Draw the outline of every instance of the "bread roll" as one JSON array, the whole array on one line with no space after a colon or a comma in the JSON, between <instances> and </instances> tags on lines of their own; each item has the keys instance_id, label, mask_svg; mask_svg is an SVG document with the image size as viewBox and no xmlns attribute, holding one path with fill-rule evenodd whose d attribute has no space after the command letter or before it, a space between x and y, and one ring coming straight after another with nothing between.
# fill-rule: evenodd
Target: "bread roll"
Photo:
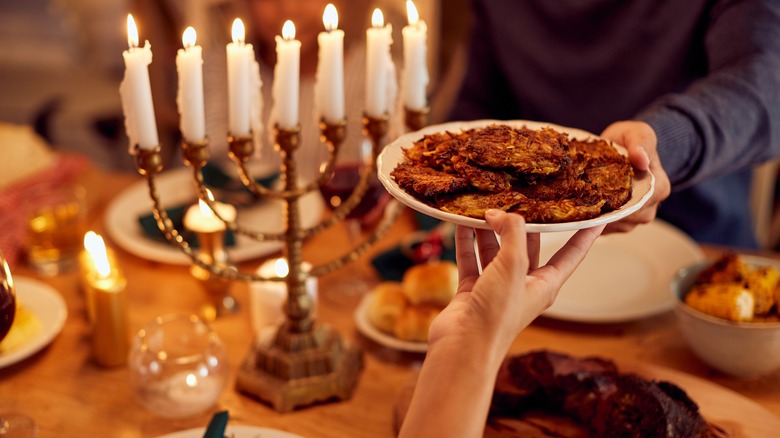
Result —
<instances>
[{"instance_id":1,"label":"bread roll","mask_svg":"<svg viewBox=\"0 0 780 438\"><path fill-rule=\"evenodd\" d=\"M36 134L30 126L18 125L0 121L0 187L5 187L45 169L53 163L55 157L45 140Z\"/></svg>"},{"instance_id":2,"label":"bread roll","mask_svg":"<svg viewBox=\"0 0 780 438\"><path fill-rule=\"evenodd\" d=\"M424 342L428 340L428 333L430 325L433 320L440 312L440 308L428 305L410 305L405 308L396 322L395 329L395 336L401 340L410 341Z\"/></svg>"},{"instance_id":3,"label":"bread roll","mask_svg":"<svg viewBox=\"0 0 780 438\"><path fill-rule=\"evenodd\" d=\"M445 308L457 291L458 283L457 265L449 261L438 261L415 265L407 270L403 278L403 290L408 300L413 304L430 304Z\"/></svg>"},{"instance_id":4,"label":"bread roll","mask_svg":"<svg viewBox=\"0 0 780 438\"><path fill-rule=\"evenodd\" d=\"M368 312L368 318L372 325L385 333L394 334L396 323L401 314L409 304L404 294L400 283L396 282L382 282L373 289L373 294Z\"/></svg>"}]
</instances>

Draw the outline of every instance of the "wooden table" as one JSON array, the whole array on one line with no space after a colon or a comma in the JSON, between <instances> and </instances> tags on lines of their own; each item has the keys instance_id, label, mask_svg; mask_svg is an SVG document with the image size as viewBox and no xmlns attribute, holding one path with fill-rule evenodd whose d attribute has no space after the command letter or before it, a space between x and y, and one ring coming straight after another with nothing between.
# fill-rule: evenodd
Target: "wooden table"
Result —
<instances>
[{"instance_id":1,"label":"wooden table","mask_svg":"<svg viewBox=\"0 0 780 438\"><path fill-rule=\"evenodd\" d=\"M232 373L231 384L211 411L187 420L168 420L157 417L136 402L128 382L128 370L124 367L107 369L96 366L90 358L90 329L85 316L85 305L76 273L43 280L59 291L66 300L69 314L65 328L48 347L30 358L0 371L0 410L10 408L28 413L39 423L42 437L79 436L151 437L178 430L205 425L214 411L229 409L232 424L244 424L276 428L311 437L368 437L393 436L392 413L397 396L415 375L424 356L384 348L362 337L354 328L353 311L359 299L344 303L333 298L342 272L337 271L320 279L319 320L333 326L345 337L361 345L365 351L365 367L353 397L347 401L319 405L281 415L265 405L238 393L233 386L236 370L245 357L252 339L248 308L248 287L237 283L233 290L242 307L238 314L217 320L211 325L227 346ZM619 360L627 359L670 368L713 382L747 397L780 417L780 372L758 380L742 381L719 374L700 362L686 346L670 312L659 316L622 324L588 325L541 318L519 336L510 353L546 348L577 355L598 355ZM125 252L113 245L129 282L127 289L132 333L157 316L168 312L195 312L205 296L185 266L166 265L145 260ZM93 169L82 178L89 191L90 215L93 229L103 231L102 218L106 206L118 192L142 178L135 174L107 174ZM342 248L347 238L343 230L335 228L307 242L304 250L305 258L315 264L330 260L335 248ZM375 246L373 253L395 246L402 236L414 228L411 215L405 215L395 224L390 233ZM368 275L372 274L366 256L357 265ZM18 265L14 275L33 277L32 272ZM720 249L707 247L707 253L714 256ZM251 270L263 260L243 265Z\"/></svg>"}]
</instances>

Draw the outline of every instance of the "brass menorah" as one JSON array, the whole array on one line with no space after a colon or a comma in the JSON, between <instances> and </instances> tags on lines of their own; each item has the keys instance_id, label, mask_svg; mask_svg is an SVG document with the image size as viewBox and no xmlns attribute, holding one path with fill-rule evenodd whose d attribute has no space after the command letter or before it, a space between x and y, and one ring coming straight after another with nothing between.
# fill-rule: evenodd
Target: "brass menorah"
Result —
<instances>
[{"instance_id":1,"label":"brass menorah","mask_svg":"<svg viewBox=\"0 0 780 438\"><path fill-rule=\"evenodd\" d=\"M303 228L298 207L300 197L329 182L346 132L346 120L330 123L323 120L320 124L321 140L328 149L329 155L317 178L305 185L298 183L295 153L300 143L300 129L274 129L275 147L282 157L281 174L284 185L281 189L269 188L257 183L246 167L255 150L251 135L238 137L228 136L229 156L236 164L240 178L245 187L258 197L283 200L283 232L271 233L247 229L220 216L204 182L202 168L210 158L208 142L182 142L183 160L193 170L193 180L200 197L225 224L227 229L258 241L281 241L283 255L290 267L286 278L266 277L257 273L245 274L222 258L203 257L186 242L162 208L154 177L163 170L159 147L147 150L136 148L136 161L138 172L146 177L156 222L168 241L179 247L202 273L227 281L286 281L287 298L283 308L286 318L269 342L257 337L238 374L237 387L241 391L271 404L277 411L285 412L321 401L346 399L351 396L362 368L362 351L345 340L331 327L315 321L311 314L312 301L305 288L307 278L321 276L357 259L388 231L402 210L402 205L393 200L386 206L383 218L363 240L335 259L307 270L302 269L302 247L306 240L342 221L362 200L376 172L376 160L388 130L388 116L374 117L366 115L363 119L363 133L372 143L371 159L363 166L359 183L346 200L334 208L329 216L310 228ZM406 110L404 119L407 129L414 131L426 126L428 110Z\"/></svg>"}]
</instances>

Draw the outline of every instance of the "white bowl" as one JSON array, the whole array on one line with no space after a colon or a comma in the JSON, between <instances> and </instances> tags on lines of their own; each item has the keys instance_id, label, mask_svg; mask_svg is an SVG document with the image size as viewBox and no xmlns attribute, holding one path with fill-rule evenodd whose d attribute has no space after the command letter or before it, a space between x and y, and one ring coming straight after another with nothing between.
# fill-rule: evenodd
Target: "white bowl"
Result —
<instances>
[{"instance_id":1,"label":"white bowl","mask_svg":"<svg viewBox=\"0 0 780 438\"><path fill-rule=\"evenodd\" d=\"M674 310L682 333L692 351L703 361L719 371L739 378L756 378L780 369L780 323L767 323L735 322L711 316L689 307L684 301L684 296L692 287L699 273L713 262L709 261L695 264L680 270L671 283L671 289L675 296ZM780 261L755 256L739 255L746 263L756 266L773 266L780 269Z\"/></svg>"}]
</instances>

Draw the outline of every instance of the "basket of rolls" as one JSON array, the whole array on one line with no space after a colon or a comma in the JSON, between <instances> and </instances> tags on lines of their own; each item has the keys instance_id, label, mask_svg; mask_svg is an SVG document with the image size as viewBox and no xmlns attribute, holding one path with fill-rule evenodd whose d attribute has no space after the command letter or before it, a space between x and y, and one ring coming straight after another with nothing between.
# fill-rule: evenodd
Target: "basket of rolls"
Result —
<instances>
[{"instance_id":1,"label":"basket of rolls","mask_svg":"<svg viewBox=\"0 0 780 438\"><path fill-rule=\"evenodd\" d=\"M418 343L425 345L428 339L428 330L432 321L450 301L457 291L458 283L458 274L456 265L449 261L432 261L411 266L404 274L401 282L386 281L377 285L366 298L358 313L358 323L363 322L363 327L359 323L358 328L370 337L382 343L382 339L372 335L373 328L385 337L393 338L404 343ZM365 328L366 323L371 326ZM424 351L423 347L418 351Z\"/></svg>"}]
</instances>

